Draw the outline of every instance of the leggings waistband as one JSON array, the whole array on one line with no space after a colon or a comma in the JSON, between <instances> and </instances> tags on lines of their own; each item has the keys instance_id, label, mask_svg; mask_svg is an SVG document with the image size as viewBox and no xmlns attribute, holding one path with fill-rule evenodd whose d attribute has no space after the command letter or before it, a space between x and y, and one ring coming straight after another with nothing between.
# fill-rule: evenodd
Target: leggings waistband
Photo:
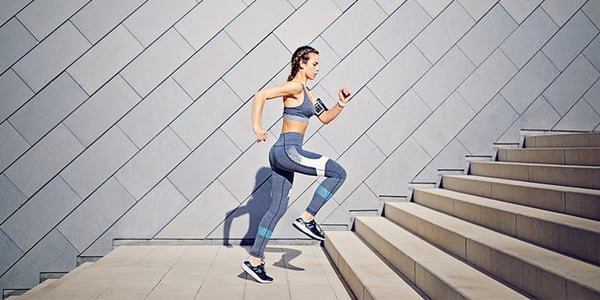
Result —
<instances>
[{"instance_id":1,"label":"leggings waistband","mask_svg":"<svg viewBox=\"0 0 600 300\"><path fill-rule=\"evenodd\" d=\"M286 132L280 134L279 138L274 145L274 146L293 145L302 145L303 141L303 134L296 132Z\"/></svg>"}]
</instances>

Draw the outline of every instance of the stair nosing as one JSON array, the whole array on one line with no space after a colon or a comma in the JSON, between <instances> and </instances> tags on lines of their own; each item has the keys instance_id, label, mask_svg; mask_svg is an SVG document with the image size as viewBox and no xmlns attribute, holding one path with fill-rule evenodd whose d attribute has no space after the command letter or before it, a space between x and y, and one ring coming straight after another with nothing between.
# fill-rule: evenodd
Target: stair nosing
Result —
<instances>
[{"instance_id":1,"label":"stair nosing","mask_svg":"<svg viewBox=\"0 0 600 300\"><path fill-rule=\"evenodd\" d=\"M494 164L511 165L532 167L537 167L560 168L565 168L581 169L600 170L600 166L577 165L559 164L538 163L524 162L499 161L472 161L471 164Z\"/></svg>"},{"instance_id":2,"label":"stair nosing","mask_svg":"<svg viewBox=\"0 0 600 300\"><path fill-rule=\"evenodd\" d=\"M591 195L595 195L600 196L600 190L588 188L561 185L545 183L525 181L520 180L503 178L484 176L471 174L465 175L448 174L443 176L445 177L466 179L468 180L483 181L491 183L497 183L511 185L528 188L540 189L549 190L557 192L572 193Z\"/></svg>"}]
</instances>

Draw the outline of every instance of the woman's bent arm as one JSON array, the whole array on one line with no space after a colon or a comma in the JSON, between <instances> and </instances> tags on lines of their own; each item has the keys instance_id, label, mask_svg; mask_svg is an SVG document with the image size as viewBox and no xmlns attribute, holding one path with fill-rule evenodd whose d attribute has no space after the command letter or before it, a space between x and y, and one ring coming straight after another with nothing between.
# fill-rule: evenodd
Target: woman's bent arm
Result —
<instances>
[{"instance_id":1,"label":"woman's bent arm","mask_svg":"<svg viewBox=\"0 0 600 300\"><path fill-rule=\"evenodd\" d=\"M324 124L327 124L334 120L342 111L344 107L343 108L340 104L336 103L335 106L318 116L319 120ZM339 102L343 103L344 105L347 104L351 95L350 91L347 89L343 88L338 91L338 94Z\"/></svg>"},{"instance_id":2,"label":"woman's bent arm","mask_svg":"<svg viewBox=\"0 0 600 300\"><path fill-rule=\"evenodd\" d=\"M253 130L256 136L256 143L266 141L268 134L262 127L262 113L266 100L272 99L285 96L292 96L302 92L303 88L301 84L292 82L289 82L273 87L266 88L255 93L252 106L252 124Z\"/></svg>"}]
</instances>

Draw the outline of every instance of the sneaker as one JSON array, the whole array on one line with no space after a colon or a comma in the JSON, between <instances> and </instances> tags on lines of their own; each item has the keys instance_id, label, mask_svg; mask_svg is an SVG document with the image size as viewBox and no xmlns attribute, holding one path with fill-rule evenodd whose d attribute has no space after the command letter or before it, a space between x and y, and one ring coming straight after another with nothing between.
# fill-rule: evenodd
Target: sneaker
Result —
<instances>
[{"instance_id":1,"label":"sneaker","mask_svg":"<svg viewBox=\"0 0 600 300\"><path fill-rule=\"evenodd\" d=\"M257 266L253 266L250 262L249 260L245 260L242 264L241 266L244 271L250 275L257 281L260 283L271 283L273 280L273 278L267 275L265 271L264 264L264 262L261 262L261 264Z\"/></svg>"},{"instance_id":2,"label":"sneaker","mask_svg":"<svg viewBox=\"0 0 600 300\"><path fill-rule=\"evenodd\" d=\"M312 221L306 222L301 218L303 217L298 217L292 224L294 227L300 231L313 239L321 241L325 240L324 234L322 230L318 224L314 221L314 218Z\"/></svg>"}]
</instances>

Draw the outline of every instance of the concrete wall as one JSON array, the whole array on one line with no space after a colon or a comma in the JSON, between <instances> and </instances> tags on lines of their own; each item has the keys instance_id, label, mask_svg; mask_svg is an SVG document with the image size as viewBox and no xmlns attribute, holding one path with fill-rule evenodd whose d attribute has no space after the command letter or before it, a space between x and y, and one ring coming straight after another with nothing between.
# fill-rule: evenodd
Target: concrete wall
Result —
<instances>
[{"instance_id":1,"label":"concrete wall","mask_svg":"<svg viewBox=\"0 0 600 300\"><path fill-rule=\"evenodd\" d=\"M40 272L67 271L75 267L77 256L103 256L111 250L113 239L245 239L252 238L258 222L268 203L269 188L267 152L280 131L281 101L275 100L267 103L263 120L271 135L267 143L255 144L250 124L251 95L262 87L284 82L289 70L288 60L296 47L307 43L321 51L321 73L312 87L316 95L334 106L337 88L345 85L355 92L352 102L338 119L326 127L312 119L304 147L338 160L348 170L348 181L318 215L318 221L327 224L347 224L350 209L378 209L380 204L379 195L407 195L410 181L436 181L438 168L463 168L465 154L492 154L492 142L518 142L521 128L568 130L600 130L600 0L357 0L169 0L52 0L3 0L0 11L0 288L28 288L37 284ZM319 179L297 175L289 209L273 238L300 238L288 223L305 208Z\"/></svg>"}]
</instances>

